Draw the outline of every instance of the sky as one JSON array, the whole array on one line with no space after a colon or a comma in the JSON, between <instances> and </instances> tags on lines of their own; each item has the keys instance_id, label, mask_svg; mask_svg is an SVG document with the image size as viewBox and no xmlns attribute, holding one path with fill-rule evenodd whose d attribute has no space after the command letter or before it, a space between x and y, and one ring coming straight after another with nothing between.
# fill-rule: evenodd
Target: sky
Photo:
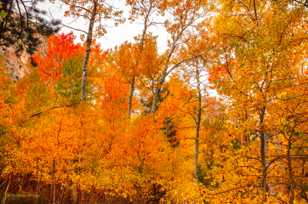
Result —
<instances>
[{"instance_id":1,"label":"sky","mask_svg":"<svg viewBox=\"0 0 308 204\"><path fill-rule=\"evenodd\" d=\"M103 49L109 49L119 45L126 41L133 41L134 37L142 32L142 23L137 21L132 23L128 21L118 26L115 26L109 23L108 22L106 26L107 32L104 36L97 39ZM49 20L54 19L61 20L62 24L75 28L87 31L88 25L88 21L80 17L78 18L64 17L64 13L67 9L67 6L60 2L52 3L48 1L44 1L37 6L47 12L47 17ZM161 53L166 47L168 35L162 26L151 27L150 31L157 35L158 39L158 48ZM76 36L76 40L79 41L79 36L82 33L64 26L61 28L60 33L68 33L73 32ZM126 6L118 0L114 0L113 3L116 4L116 7L124 11L124 15L128 15L128 10Z\"/></svg>"}]
</instances>

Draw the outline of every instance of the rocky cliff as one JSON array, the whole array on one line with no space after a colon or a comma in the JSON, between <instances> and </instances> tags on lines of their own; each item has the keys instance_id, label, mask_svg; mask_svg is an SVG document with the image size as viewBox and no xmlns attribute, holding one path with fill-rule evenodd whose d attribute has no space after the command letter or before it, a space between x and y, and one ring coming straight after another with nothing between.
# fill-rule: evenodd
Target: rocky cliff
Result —
<instances>
[{"instance_id":1,"label":"rocky cliff","mask_svg":"<svg viewBox=\"0 0 308 204\"><path fill-rule=\"evenodd\" d=\"M0 48L0 56L2 59L5 66L4 68L14 81L20 80L22 78L27 74L30 73L33 68L31 55L27 52L26 51L16 52L16 49L13 47L7 47L3 46L1 47ZM45 38L41 40L41 44L38 48L37 50L41 52L45 52L47 39Z\"/></svg>"}]
</instances>

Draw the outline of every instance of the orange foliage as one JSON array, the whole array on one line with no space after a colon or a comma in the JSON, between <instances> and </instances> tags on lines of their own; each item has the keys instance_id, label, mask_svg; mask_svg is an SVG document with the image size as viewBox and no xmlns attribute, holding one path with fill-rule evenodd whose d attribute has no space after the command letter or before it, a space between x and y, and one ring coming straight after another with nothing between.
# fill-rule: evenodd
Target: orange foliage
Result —
<instances>
[{"instance_id":1,"label":"orange foliage","mask_svg":"<svg viewBox=\"0 0 308 204\"><path fill-rule=\"evenodd\" d=\"M59 36L55 35L50 37L48 40L48 45L46 53L42 55L42 54L38 53L33 56L34 60L38 64L40 76L43 80L50 81L53 83L57 82L61 78L62 74L62 70L64 65L70 58L82 53L83 51L81 46L74 44L74 37L72 33L70 34L62 34Z\"/></svg>"},{"instance_id":2,"label":"orange foliage","mask_svg":"<svg viewBox=\"0 0 308 204\"><path fill-rule=\"evenodd\" d=\"M305 9L301 6L290 5L285 1L254 1L255 5L250 1L221 0L217 8L206 1L178 0L127 0L131 13L131 20L142 19L145 24L144 33L136 37L134 43L126 42L111 51L103 51L94 41L90 54L88 67L87 100L80 100L83 58L86 48L85 44L75 44L73 34L52 35L48 40L46 51L40 50L33 57L39 67L19 81L13 82L1 63L0 78L0 175L1 189L4 193L31 192L47 198L46 203L90 203L119 201L141 203L305 203L307 199L307 87L307 78L299 73L307 48L304 26ZM72 4L67 14L77 16L83 14L88 18L87 6L99 3L93 21L97 22L101 14L112 14L103 1L64 1ZM168 18L163 25L168 35L167 49L159 54L155 35L147 30L154 22L154 15ZM215 15L204 16L203 12L216 8ZM209 87L218 91L211 95Z\"/></svg>"}]
</instances>

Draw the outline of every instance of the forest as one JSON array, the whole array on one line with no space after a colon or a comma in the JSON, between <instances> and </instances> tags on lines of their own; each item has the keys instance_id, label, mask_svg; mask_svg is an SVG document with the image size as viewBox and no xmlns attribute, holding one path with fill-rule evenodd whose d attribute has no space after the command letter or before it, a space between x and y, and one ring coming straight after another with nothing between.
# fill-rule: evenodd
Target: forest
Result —
<instances>
[{"instance_id":1,"label":"forest","mask_svg":"<svg viewBox=\"0 0 308 204\"><path fill-rule=\"evenodd\" d=\"M304 204L308 202L308 0L44 0L1 0L0 5L0 192L1 204L146 204L164 203L169 204ZM99 40L108 34L108 28L136 22L142 27L134 38L107 49ZM64 4L65 11L58 20L46 18L47 13L41 5ZM61 32L64 27L69 28L61 20L71 18L87 23L82 29L70 27L71 32ZM158 40L163 38L166 43L162 46ZM118 33L120 38L127 33Z\"/></svg>"}]
</instances>

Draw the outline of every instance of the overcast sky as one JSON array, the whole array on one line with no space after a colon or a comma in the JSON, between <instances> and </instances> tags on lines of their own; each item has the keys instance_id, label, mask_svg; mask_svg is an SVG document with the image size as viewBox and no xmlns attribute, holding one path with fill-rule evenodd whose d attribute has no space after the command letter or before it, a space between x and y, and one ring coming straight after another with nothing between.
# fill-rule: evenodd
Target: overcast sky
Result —
<instances>
[{"instance_id":1,"label":"overcast sky","mask_svg":"<svg viewBox=\"0 0 308 204\"><path fill-rule=\"evenodd\" d=\"M125 41L133 41L134 37L142 32L142 23L137 21L132 23L127 21L123 24L116 26L110 24L106 26L107 31L106 35L97 39L101 45L103 49L107 49L112 48L119 45ZM47 12L47 17L50 19L59 19L64 24L82 30L87 31L88 25L88 21L80 17L78 18L64 17L64 11L68 8L64 4L57 1L57 3L50 3L49 1L45 1L41 3L40 2L39 7ZM154 33L154 35L158 35L158 47L159 51L164 50L166 46L168 35L165 31L161 26L151 27L150 31ZM81 33L73 30L66 27L62 27L59 33L66 33L73 32L77 36L76 40L78 40ZM114 0L113 3L127 14L128 10L125 5L118 0Z\"/></svg>"}]
</instances>

